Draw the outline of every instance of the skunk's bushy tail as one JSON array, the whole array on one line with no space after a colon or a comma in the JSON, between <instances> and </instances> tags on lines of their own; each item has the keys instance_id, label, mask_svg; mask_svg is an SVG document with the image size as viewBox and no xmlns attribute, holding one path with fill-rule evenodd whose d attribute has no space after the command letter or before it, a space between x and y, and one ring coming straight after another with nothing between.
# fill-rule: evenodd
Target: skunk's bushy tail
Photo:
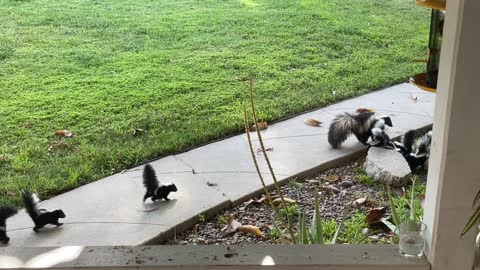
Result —
<instances>
[{"instance_id":1,"label":"skunk's bushy tail","mask_svg":"<svg viewBox=\"0 0 480 270\"><path fill-rule=\"evenodd\" d=\"M37 220L40 213L39 212L37 205L38 200L35 194L30 193L24 190L22 190L22 198L25 209L28 214L34 221Z\"/></svg>"},{"instance_id":2,"label":"skunk's bushy tail","mask_svg":"<svg viewBox=\"0 0 480 270\"><path fill-rule=\"evenodd\" d=\"M333 148L338 148L338 146L346 140L350 134L359 129L359 124L352 114L348 113L338 115L335 117L330 125L328 135L328 141Z\"/></svg>"},{"instance_id":3,"label":"skunk's bushy tail","mask_svg":"<svg viewBox=\"0 0 480 270\"><path fill-rule=\"evenodd\" d=\"M158 189L159 185L156 175L155 171L151 165L150 164L146 164L148 165L145 165L143 173L143 183L146 189L147 189L147 193L151 192L155 192Z\"/></svg>"}]
</instances>

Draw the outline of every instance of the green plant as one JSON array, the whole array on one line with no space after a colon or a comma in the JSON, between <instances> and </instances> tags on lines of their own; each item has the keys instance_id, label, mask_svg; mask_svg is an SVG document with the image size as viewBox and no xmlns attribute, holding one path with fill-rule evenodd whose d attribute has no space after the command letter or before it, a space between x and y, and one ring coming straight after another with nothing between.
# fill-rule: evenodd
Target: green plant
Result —
<instances>
[{"instance_id":1,"label":"green plant","mask_svg":"<svg viewBox=\"0 0 480 270\"><path fill-rule=\"evenodd\" d=\"M461 236L465 235L471 228L480 222L480 190L479 190L476 195L473 201L472 207L475 208L476 206L476 209L467 222L461 234Z\"/></svg>"},{"instance_id":2,"label":"green plant","mask_svg":"<svg viewBox=\"0 0 480 270\"><path fill-rule=\"evenodd\" d=\"M217 217L217 222L221 224L227 224L228 222L228 218L226 216L222 215L221 215Z\"/></svg>"},{"instance_id":3,"label":"green plant","mask_svg":"<svg viewBox=\"0 0 480 270\"><path fill-rule=\"evenodd\" d=\"M277 228L274 228L269 231L270 238L271 237L273 239L279 239L282 235L281 231Z\"/></svg>"},{"instance_id":4,"label":"green plant","mask_svg":"<svg viewBox=\"0 0 480 270\"><path fill-rule=\"evenodd\" d=\"M202 222L202 223L206 221L205 215L203 214L199 214L198 217L200 222Z\"/></svg>"},{"instance_id":5,"label":"green plant","mask_svg":"<svg viewBox=\"0 0 480 270\"><path fill-rule=\"evenodd\" d=\"M292 188L292 189L296 189L301 187L301 184L296 181L298 180L294 179L290 179L288 183L288 186Z\"/></svg>"},{"instance_id":6,"label":"green plant","mask_svg":"<svg viewBox=\"0 0 480 270\"><path fill-rule=\"evenodd\" d=\"M278 212L280 218L284 218L288 216L295 216L299 214L299 210L297 205L295 204L291 204L293 205L288 205L285 207L281 207Z\"/></svg>"},{"instance_id":7,"label":"green plant","mask_svg":"<svg viewBox=\"0 0 480 270\"><path fill-rule=\"evenodd\" d=\"M393 197L390 185L387 185L387 193L389 200L390 204L390 208L392 213L393 224L385 219L381 219L394 233L398 235L400 233L397 229L400 223L408 219L413 220L420 220L423 214L423 210L420 204L420 201L416 198L417 194L420 194L424 192L425 186L417 184L417 177L412 177L412 183L410 191L403 197ZM406 209L410 209L407 213Z\"/></svg>"}]
</instances>

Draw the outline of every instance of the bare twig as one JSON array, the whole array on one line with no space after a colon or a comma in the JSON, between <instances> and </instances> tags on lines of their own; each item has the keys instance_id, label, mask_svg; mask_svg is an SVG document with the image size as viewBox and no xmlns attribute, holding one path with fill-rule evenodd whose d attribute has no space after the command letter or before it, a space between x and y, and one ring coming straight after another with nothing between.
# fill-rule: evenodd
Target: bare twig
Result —
<instances>
[{"instance_id":1,"label":"bare twig","mask_svg":"<svg viewBox=\"0 0 480 270\"><path fill-rule=\"evenodd\" d=\"M284 209L285 207L285 212L288 213L287 209L287 206L285 202L283 194L280 189L279 185L269 159L265 148L259 128L257 126L258 121L257 118L256 111L254 103L253 90L253 79L250 79L250 100L254 121L259 142L266 161L271 174L272 178L273 179L275 188L281 199ZM287 227L292 238L292 241L295 245L296 243L294 235L292 228L292 223L291 218L289 214L287 214L288 225ZM248 133L247 129L246 132Z\"/></svg>"},{"instance_id":2,"label":"bare twig","mask_svg":"<svg viewBox=\"0 0 480 270\"><path fill-rule=\"evenodd\" d=\"M278 210L274 205L269 190L268 190L258 164L252 143L252 142L249 131L248 119L246 106L244 103L243 109L244 115L244 119L245 131L247 135L248 142L252 158L261 183L270 205L275 212L276 216L278 217L279 215ZM279 230L280 234L281 232L281 236L283 239L283 233Z\"/></svg>"}]
</instances>

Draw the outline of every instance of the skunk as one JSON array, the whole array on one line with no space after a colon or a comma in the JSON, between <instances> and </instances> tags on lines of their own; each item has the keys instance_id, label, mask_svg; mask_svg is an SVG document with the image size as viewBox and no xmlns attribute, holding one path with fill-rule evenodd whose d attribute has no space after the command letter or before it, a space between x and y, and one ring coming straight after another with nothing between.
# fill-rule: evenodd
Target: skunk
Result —
<instances>
[{"instance_id":1,"label":"skunk","mask_svg":"<svg viewBox=\"0 0 480 270\"><path fill-rule=\"evenodd\" d=\"M59 218L65 218L66 216L62 210L58 209L50 212L44 209L38 209L37 203L40 201L35 193L32 194L22 189L22 198L24 206L26 211L33 221L35 225L33 231L37 232L46 225L49 224L60 226L64 224L59 222Z\"/></svg>"},{"instance_id":2,"label":"skunk","mask_svg":"<svg viewBox=\"0 0 480 270\"><path fill-rule=\"evenodd\" d=\"M401 142L394 142L397 149L405 158L412 172L416 170L419 166L423 168L425 163L429 159L431 141L432 135L432 131L425 133L422 137L415 139L415 130L408 130L402 137Z\"/></svg>"},{"instance_id":3,"label":"skunk","mask_svg":"<svg viewBox=\"0 0 480 270\"><path fill-rule=\"evenodd\" d=\"M368 111L355 114L346 113L338 115L335 117L330 125L328 135L328 141L333 148L337 148L353 133L360 142L366 145L369 138L372 137L372 142L371 146L385 146L390 144L390 138L385 132L385 125L392 127L392 122L389 116L385 116L375 117L373 112Z\"/></svg>"},{"instance_id":4,"label":"skunk","mask_svg":"<svg viewBox=\"0 0 480 270\"><path fill-rule=\"evenodd\" d=\"M152 201L164 199L164 200L169 201L168 196L170 192L176 192L177 188L174 184L168 183L161 185L159 183L155 171L151 165L147 164L144 168L143 175L143 183L146 189L146 192L143 198L144 203L146 199L151 198Z\"/></svg>"},{"instance_id":5,"label":"skunk","mask_svg":"<svg viewBox=\"0 0 480 270\"><path fill-rule=\"evenodd\" d=\"M10 207L0 207L0 241L4 243L2 244L8 244L8 243L10 239L7 235L6 232L7 232L6 225L6 220L14 215L18 212L17 209Z\"/></svg>"}]
</instances>

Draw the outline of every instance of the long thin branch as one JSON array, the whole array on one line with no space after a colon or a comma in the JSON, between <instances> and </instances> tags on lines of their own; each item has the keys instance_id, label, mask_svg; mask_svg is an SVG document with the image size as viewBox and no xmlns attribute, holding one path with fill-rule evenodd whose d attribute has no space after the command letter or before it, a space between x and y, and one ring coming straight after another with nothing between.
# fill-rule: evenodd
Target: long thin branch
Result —
<instances>
[{"instance_id":1,"label":"long thin branch","mask_svg":"<svg viewBox=\"0 0 480 270\"><path fill-rule=\"evenodd\" d=\"M268 190L258 164L254 150L251 138L249 131L248 119L246 106L245 103L243 107L244 117L244 121L245 129L251 154L257 172L263 188L266 195L269 203L278 218L279 214L278 210L274 205L269 190ZM283 238L283 234L280 230L281 236L282 240Z\"/></svg>"},{"instance_id":2,"label":"long thin branch","mask_svg":"<svg viewBox=\"0 0 480 270\"><path fill-rule=\"evenodd\" d=\"M259 129L257 123L258 123L255 106L254 104L253 89L253 81L254 80L250 79L250 100L254 121L259 142L266 161L271 174L272 178L274 182L274 185L281 199L287 217L288 223L288 229L290 234L292 238L292 242L296 245L296 242L292 228L292 223L290 215L287 210L287 206L285 202L283 194L280 189L279 185L269 159L263 143L263 140Z\"/></svg>"}]
</instances>

